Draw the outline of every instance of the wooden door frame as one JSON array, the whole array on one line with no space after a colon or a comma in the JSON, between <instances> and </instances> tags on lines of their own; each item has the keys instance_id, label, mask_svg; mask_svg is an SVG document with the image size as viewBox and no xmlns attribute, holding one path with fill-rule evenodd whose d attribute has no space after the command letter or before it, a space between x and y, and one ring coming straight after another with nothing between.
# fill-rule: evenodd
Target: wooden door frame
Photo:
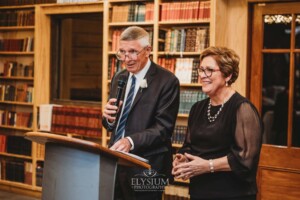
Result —
<instances>
[{"instance_id":1,"label":"wooden door frame","mask_svg":"<svg viewBox=\"0 0 300 200\"><path fill-rule=\"evenodd\" d=\"M262 10L257 5L257 12L255 16L253 16L252 27L252 39L255 38L255 43L250 44L251 48L251 59L250 82L249 89L250 87L249 95L250 93L249 99L252 101L260 112L262 108L261 102L262 98L262 77L263 73L262 64L262 53L284 53L284 50L270 49L263 49L263 43L262 36L258 35L263 32L263 24L257 23L260 19L256 19L264 14ZM293 74L295 73L294 68L290 68L289 79L289 101L288 108L289 112L288 119L288 141L287 146L290 147L292 146L292 134L291 136L292 128L292 122L293 118L292 114L293 106L294 84L294 78ZM273 6L270 4L268 8L272 10L272 14L278 14L282 13L282 9L285 7L289 7L284 2L279 10L277 4ZM294 61L294 54L300 50L296 50L291 46L288 52L290 53L290 65L293 65ZM292 44L294 41L294 32L291 32ZM295 28L294 22L292 24L292 28ZM257 67L257 62L258 64L259 67ZM297 12L296 10L292 12ZM256 50L258 49L261 50L261 51Z\"/></svg>"},{"instance_id":2,"label":"wooden door frame","mask_svg":"<svg viewBox=\"0 0 300 200\"><path fill-rule=\"evenodd\" d=\"M261 152L258 172L257 176L259 193L257 199L279 199L275 196L277 195L281 196L285 194L287 199L295 199L295 195L300 193L295 191L300 187L300 180L295 180L295 176L299 179L300 175L300 155L299 157L300 148L296 147L292 147L292 120L293 98L291 98L294 92L294 68L290 68L289 77L289 97L288 108L289 112L288 121L288 138L287 146L282 146L263 144ZM263 36L258 34L263 33L263 23L259 22L264 14L263 9L256 9L254 3L261 3L262 1L249 0L248 2L253 2L249 6L249 15L253 15L250 17L249 30L249 36L252 32L251 38L249 40L249 53L250 51L249 60L250 71L249 88L249 97L260 112L262 109L262 86L263 64L263 53L285 53L274 49L263 49ZM277 4L272 4L277 7L281 4L280 9L273 7L272 14L282 14L282 9L287 8L287 7L280 3L286 4L295 2L300 3L297 1L270 1L272 0L263 2L275 3ZM290 54L290 66L294 64L294 53L299 53L299 50L295 51L294 46L287 50ZM294 187L289 188L290 182L296 183ZM272 5L268 5L270 9L272 9ZM276 183L279 179L282 183ZM294 38L293 33L290 38ZM275 185L267 185L270 183ZM287 6L290 8L291 4ZM288 12L293 12L292 10Z\"/></svg>"}]
</instances>

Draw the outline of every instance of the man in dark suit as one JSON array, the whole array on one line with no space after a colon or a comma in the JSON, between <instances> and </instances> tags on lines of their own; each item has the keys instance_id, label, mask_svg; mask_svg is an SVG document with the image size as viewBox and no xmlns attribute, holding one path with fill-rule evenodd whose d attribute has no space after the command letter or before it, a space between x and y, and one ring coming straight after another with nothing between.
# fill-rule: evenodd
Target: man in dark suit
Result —
<instances>
[{"instance_id":1,"label":"man in dark suit","mask_svg":"<svg viewBox=\"0 0 300 200\"><path fill-rule=\"evenodd\" d=\"M151 47L149 41L149 35L144 29L134 26L128 28L123 31L120 37L119 50L115 56L125 64L126 69L116 74L112 80L109 100L105 106L103 113L103 124L106 129L112 133L109 145L111 149L123 151L132 153L148 159L152 168L157 174L164 175L170 183L172 179L171 173L172 161L171 138L176 121L179 105L179 81L174 74L152 62L149 58L151 51ZM135 168L118 167L117 173L115 199L144 199L159 200L162 196L162 190L147 191L147 187L144 191L137 191L132 188L133 181L132 178L141 174L144 170ZM113 104L117 101L115 97L117 92L119 78L125 76L126 82L122 96L122 100L119 107Z\"/></svg>"}]
</instances>

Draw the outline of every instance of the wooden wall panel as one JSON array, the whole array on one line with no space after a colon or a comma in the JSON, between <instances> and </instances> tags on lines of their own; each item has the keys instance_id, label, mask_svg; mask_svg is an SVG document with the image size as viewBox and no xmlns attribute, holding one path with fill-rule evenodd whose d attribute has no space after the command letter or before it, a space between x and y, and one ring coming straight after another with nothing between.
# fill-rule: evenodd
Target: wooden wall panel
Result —
<instances>
[{"instance_id":1,"label":"wooden wall panel","mask_svg":"<svg viewBox=\"0 0 300 200\"><path fill-rule=\"evenodd\" d=\"M93 61L87 60L89 61L84 60L84 61L77 60L75 64L74 62L72 67L77 70L73 70L72 72L72 75L79 75L84 74L93 75L97 75L97 76L102 74L102 72L101 65L99 65L99 61Z\"/></svg>"},{"instance_id":2,"label":"wooden wall panel","mask_svg":"<svg viewBox=\"0 0 300 200\"><path fill-rule=\"evenodd\" d=\"M212 18L211 27L212 32L211 34L211 38L215 38L215 41L211 41L211 45L221 46L225 46L234 49L240 57L240 69L239 76L237 80L232 86L240 93L245 96L246 95L247 73L247 56L248 26L248 5L247 0L217 0L213 5L212 9L214 9L215 15L213 20Z\"/></svg>"},{"instance_id":3,"label":"wooden wall panel","mask_svg":"<svg viewBox=\"0 0 300 200\"><path fill-rule=\"evenodd\" d=\"M299 168L300 170L300 163L299 148L288 148L283 146L279 148L279 146L275 146L264 144L261 151L259 165L263 167L270 167L275 168L279 166L286 169L287 170L298 170L300 174ZM300 178L299 181L300 183Z\"/></svg>"},{"instance_id":4,"label":"wooden wall panel","mask_svg":"<svg viewBox=\"0 0 300 200\"><path fill-rule=\"evenodd\" d=\"M261 185L260 189L261 193L261 200L299 200L300 196L300 174L298 173L289 172L285 171L275 171L268 169L262 169L261 172Z\"/></svg>"}]
</instances>

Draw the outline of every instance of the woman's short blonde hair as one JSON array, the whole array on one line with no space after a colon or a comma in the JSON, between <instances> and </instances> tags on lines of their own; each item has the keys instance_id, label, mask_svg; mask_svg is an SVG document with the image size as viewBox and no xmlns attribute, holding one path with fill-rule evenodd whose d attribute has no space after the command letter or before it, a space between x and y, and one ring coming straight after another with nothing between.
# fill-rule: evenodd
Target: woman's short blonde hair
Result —
<instances>
[{"instance_id":1,"label":"woman's short blonde hair","mask_svg":"<svg viewBox=\"0 0 300 200\"><path fill-rule=\"evenodd\" d=\"M230 85L235 82L238 77L239 73L239 63L240 59L239 57L234 50L230 49L226 47L220 47L212 46L207 48L201 53L200 58L200 64L204 58L210 56L214 58L220 69L225 78L231 75L231 79L228 82L229 86Z\"/></svg>"}]
</instances>

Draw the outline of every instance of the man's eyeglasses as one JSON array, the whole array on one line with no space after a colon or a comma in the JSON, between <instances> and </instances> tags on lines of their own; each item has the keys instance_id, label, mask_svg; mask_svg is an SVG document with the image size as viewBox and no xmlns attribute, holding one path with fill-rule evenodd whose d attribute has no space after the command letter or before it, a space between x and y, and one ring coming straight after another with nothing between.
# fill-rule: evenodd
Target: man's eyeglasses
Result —
<instances>
[{"instance_id":1,"label":"man's eyeglasses","mask_svg":"<svg viewBox=\"0 0 300 200\"><path fill-rule=\"evenodd\" d=\"M137 59L138 55L148 47L147 45L146 47L145 47L141 50L140 51L134 50L125 51L123 50L119 50L116 54L117 59L121 61L124 61L126 58L127 55L128 59L132 59L133 60Z\"/></svg>"},{"instance_id":2,"label":"man's eyeglasses","mask_svg":"<svg viewBox=\"0 0 300 200\"><path fill-rule=\"evenodd\" d=\"M211 77L213 72L220 71L220 69L214 69L208 68L198 67L197 70L199 76L201 73L204 73L206 77Z\"/></svg>"}]
</instances>

